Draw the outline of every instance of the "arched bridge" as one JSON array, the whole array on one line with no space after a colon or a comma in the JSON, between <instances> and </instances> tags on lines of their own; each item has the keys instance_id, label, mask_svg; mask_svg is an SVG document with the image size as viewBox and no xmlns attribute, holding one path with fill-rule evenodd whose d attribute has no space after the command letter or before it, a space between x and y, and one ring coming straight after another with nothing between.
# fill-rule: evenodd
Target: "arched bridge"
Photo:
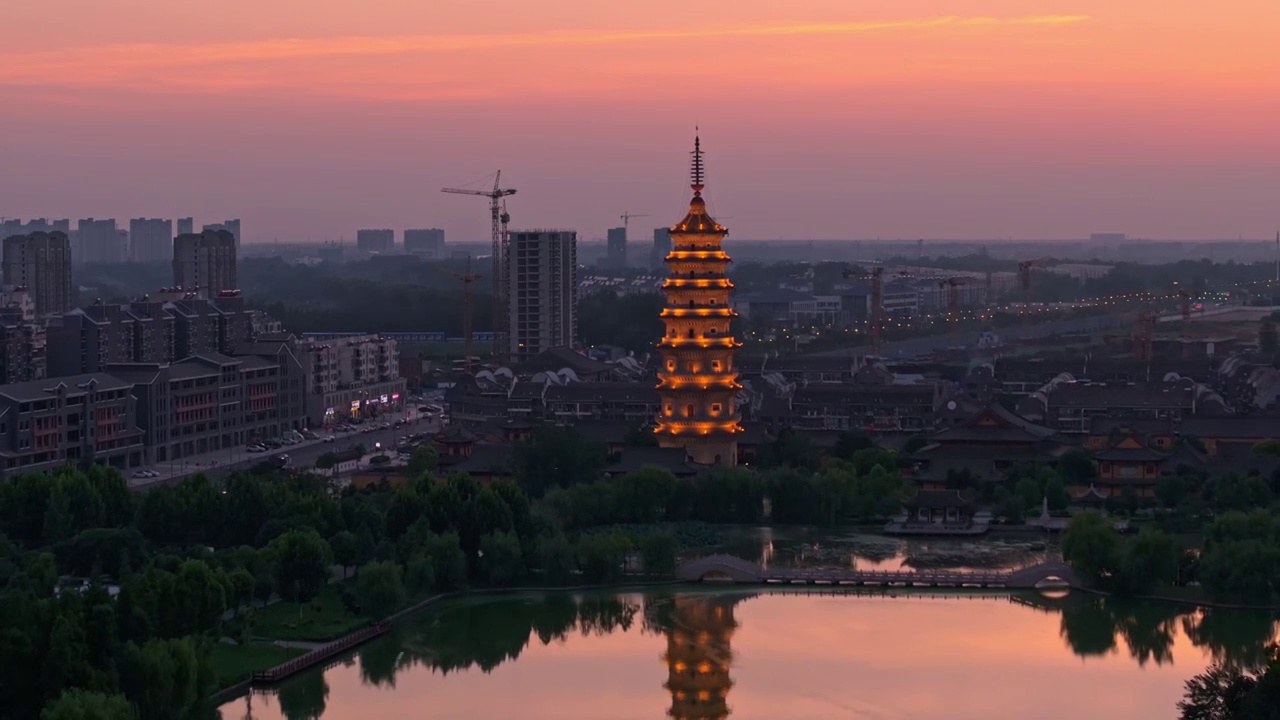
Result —
<instances>
[{"instance_id":1,"label":"arched bridge","mask_svg":"<svg viewBox=\"0 0 1280 720\"><path fill-rule=\"evenodd\" d=\"M1035 588L1042 582L1057 580L1072 586L1078 586L1077 576L1069 566L1060 562L1050 562L1014 570L957 571L951 570L886 571L839 568L787 568L767 567L733 556L718 554L689 560L677 567L675 574L679 581L700 582L710 577L726 577L736 583L775 584L927 587L970 587L1024 589Z\"/></svg>"}]
</instances>

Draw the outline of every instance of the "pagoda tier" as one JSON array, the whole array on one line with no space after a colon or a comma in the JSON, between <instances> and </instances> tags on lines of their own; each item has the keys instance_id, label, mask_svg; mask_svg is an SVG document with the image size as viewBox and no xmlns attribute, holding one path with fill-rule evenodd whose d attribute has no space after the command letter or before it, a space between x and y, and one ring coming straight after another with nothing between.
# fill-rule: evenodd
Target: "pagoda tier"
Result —
<instances>
[{"instance_id":1,"label":"pagoda tier","mask_svg":"<svg viewBox=\"0 0 1280 720\"><path fill-rule=\"evenodd\" d=\"M701 193L703 189L700 142L696 141L693 162L693 195L687 216L670 229L672 248L665 260L670 275L663 285L666 301L661 317L666 332L657 347L661 358L657 388L662 402L656 432L661 447L683 447L692 462L710 465L737 465L736 435L742 431L735 401L740 387L734 361L737 348L741 346L732 335L731 322L738 315L729 303L733 285L726 276L730 257L720 246L728 231L708 215Z\"/></svg>"}]
</instances>

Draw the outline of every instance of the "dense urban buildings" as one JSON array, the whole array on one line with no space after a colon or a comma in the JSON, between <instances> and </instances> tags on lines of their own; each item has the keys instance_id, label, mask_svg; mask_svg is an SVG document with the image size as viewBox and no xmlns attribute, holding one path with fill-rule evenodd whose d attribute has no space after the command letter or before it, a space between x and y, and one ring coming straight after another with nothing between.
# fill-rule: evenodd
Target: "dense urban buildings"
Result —
<instances>
[{"instance_id":1,"label":"dense urban buildings","mask_svg":"<svg viewBox=\"0 0 1280 720\"><path fill-rule=\"evenodd\" d=\"M395 246L395 232L391 229L362 229L357 231L357 249L362 253L387 253L393 251Z\"/></svg>"},{"instance_id":2,"label":"dense urban buildings","mask_svg":"<svg viewBox=\"0 0 1280 720\"><path fill-rule=\"evenodd\" d=\"M445 230L437 228L427 229L406 229L403 236L405 252L429 259L443 259L445 255Z\"/></svg>"},{"instance_id":3,"label":"dense urban buildings","mask_svg":"<svg viewBox=\"0 0 1280 720\"><path fill-rule=\"evenodd\" d=\"M129 260L133 262L161 262L170 260L172 256L173 240L173 224L171 220L138 218L130 220L129 237Z\"/></svg>"},{"instance_id":4,"label":"dense urban buildings","mask_svg":"<svg viewBox=\"0 0 1280 720\"><path fill-rule=\"evenodd\" d=\"M207 224L202 227L202 232L208 232L225 231L231 234L234 240L234 246L238 250L241 240L241 219L231 219L219 223Z\"/></svg>"},{"instance_id":5,"label":"dense urban buildings","mask_svg":"<svg viewBox=\"0 0 1280 720\"><path fill-rule=\"evenodd\" d=\"M196 234L180 235L174 239L172 259L174 284L178 288L202 292L208 297L212 297L223 291L238 289L236 241L230 232L224 230L206 231Z\"/></svg>"},{"instance_id":6,"label":"dense urban buildings","mask_svg":"<svg viewBox=\"0 0 1280 720\"><path fill-rule=\"evenodd\" d=\"M225 291L210 299L194 292L170 289L123 304L93 303L53 319L48 326L48 372L50 377L105 371L108 366L121 363L160 363L178 361L194 355L211 353L232 354L252 335L252 319L238 291Z\"/></svg>"},{"instance_id":7,"label":"dense urban buildings","mask_svg":"<svg viewBox=\"0 0 1280 720\"><path fill-rule=\"evenodd\" d=\"M138 403L130 383L102 372L56 379L38 380L0 386L0 474L54 469L69 462L92 461L123 469L146 464L146 449L142 432L138 426Z\"/></svg>"},{"instance_id":8,"label":"dense urban buildings","mask_svg":"<svg viewBox=\"0 0 1280 720\"><path fill-rule=\"evenodd\" d=\"M46 345L46 333L44 324L37 319L34 300L31 291L25 286L2 285L0 289L0 385L39 379L45 377Z\"/></svg>"},{"instance_id":9,"label":"dense urban buildings","mask_svg":"<svg viewBox=\"0 0 1280 720\"><path fill-rule=\"evenodd\" d=\"M36 232L28 235L9 236L3 240L3 281L5 285L26 288L31 294L36 315L45 315L66 312L71 309L72 299L71 267L72 261L71 249L68 237L64 232Z\"/></svg>"},{"instance_id":10,"label":"dense urban buildings","mask_svg":"<svg viewBox=\"0 0 1280 720\"><path fill-rule=\"evenodd\" d=\"M306 408L307 416L313 427L327 426L339 422L375 417L386 409L401 404L406 382L399 376L399 358L396 341L373 335L363 335L326 339L305 339L297 345L297 356L308 380Z\"/></svg>"},{"instance_id":11,"label":"dense urban buildings","mask_svg":"<svg viewBox=\"0 0 1280 720\"><path fill-rule=\"evenodd\" d=\"M576 232L568 230L513 231L508 234L509 256L506 264L508 297L509 356L517 360L524 360L551 348L572 346L577 338L577 300L578 296Z\"/></svg>"},{"instance_id":12,"label":"dense urban buildings","mask_svg":"<svg viewBox=\"0 0 1280 720\"><path fill-rule=\"evenodd\" d=\"M176 233L177 235L194 233L194 220L191 216L184 218L179 218L176 222Z\"/></svg>"},{"instance_id":13,"label":"dense urban buildings","mask_svg":"<svg viewBox=\"0 0 1280 720\"><path fill-rule=\"evenodd\" d=\"M76 245L72 249L73 257L76 263L90 264L95 263L121 263L127 256L127 237L122 237L114 219L96 220L92 218L78 220Z\"/></svg>"},{"instance_id":14,"label":"dense urban buildings","mask_svg":"<svg viewBox=\"0 0 1280 720\"><path fill-rule=\"evenodd\" d=\"M627 232L625 227L607 229L607 252L605 266L612 268L627 268Z\"/></svg>"},{"instance_id":15,"label":"dense urban buildings","mask_svg":"<svg viewBox=\"0 0 1280 720\"><path fill-rule=\"evenodd\" d=\"M728 231L709 216L703 197L703 163L699 140L695 140L692 162L692 198L687 216L671 228L673 247L666 260L671 274L665 285L666 305L661 314L666 332L657 345L661 357L658 377L662 408L657 418L657 434L660 447L682 447L693 462L703 465L737 465L737 434L742 432L736 394L741 387L735 365L736 349L742 345L731 334L731 323L736 314L729 301L732 284L726 275L730 257L720 246Z\"/></svg>"},{"instance_id":16,"label":"dense urban buildings","mask_svg":"<svg viewBox=\"0 0 1280 720\"><path fill-rule=\"evenodd\" d=\"M71 232L69 219L51 220L43 218L36 218L24 223L18 219L6 219L0 220L0 240L17 235L25 235L38 232L48 233L57 232L65 233L70 238Z\"/></svg>"}]
</instances>

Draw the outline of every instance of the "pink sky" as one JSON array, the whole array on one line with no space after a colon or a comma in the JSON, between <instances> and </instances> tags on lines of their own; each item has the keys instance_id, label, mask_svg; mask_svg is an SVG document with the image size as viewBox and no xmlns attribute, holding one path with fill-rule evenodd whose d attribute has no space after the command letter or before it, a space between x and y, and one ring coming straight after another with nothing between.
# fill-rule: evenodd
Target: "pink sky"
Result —
<instances>
[{"instance_id":1,"label":"pink sky","mask_svg":"<svg viewBox=\"0 0 1280 720\"><path fill-rule=\"evenodd\" d=\"M440 186L466 184L500 168L519 194L509 202L514 226L571 226L585 239L602 236L624 210L651 215L632 222L634 237L679 219L686 199L686 155L695 123L702 127L712 211L729 217L734 238L1061 238L1103 231L1172 238L1266 237L1276 230L1280 192L1280 55L1273 46L1280 5L1270 0L1241 0L1225 6L1193 0L897 0L893 2L722 0L603 3L593 0L293 0L193 3L168 0L22 0L0 4L6 41L0 49L0 216L196 216L198 223L242 215L248 240L351 237L359 226L445 227L451 240L481 239L488 232L484 201L438 193Z\"/></svg>"}]
</instances>

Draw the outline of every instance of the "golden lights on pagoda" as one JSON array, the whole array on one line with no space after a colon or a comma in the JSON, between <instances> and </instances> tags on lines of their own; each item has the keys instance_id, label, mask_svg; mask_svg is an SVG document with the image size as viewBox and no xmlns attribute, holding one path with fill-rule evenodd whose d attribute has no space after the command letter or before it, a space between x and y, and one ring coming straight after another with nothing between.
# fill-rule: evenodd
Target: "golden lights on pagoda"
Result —
<instances>
[{"instance_id":1,"label":"golden lights on pagoda","mask_svg":"<svg viewBox=\"0 0 1280 720\"><path fill-rule=\"evenodd\" d=\"M702 194L704 187L703 154L697 137L691 163L693 197L686 217L670 228L672 249L665 259L670 275L662 286L667 302L660 315L666 330L658 345L663 371L658 374L658 389L662 404L655 433L662 447L683 447L693 462L710 465L735 465L737 460L736 435L742 431L735 399L740 386L734 361L739 342L731 335L730 322L738 315L729 303L732 284L727 277L727 266L731 258L720 246L728 231L709 216Z\"/></svg>"}]
</instances>

